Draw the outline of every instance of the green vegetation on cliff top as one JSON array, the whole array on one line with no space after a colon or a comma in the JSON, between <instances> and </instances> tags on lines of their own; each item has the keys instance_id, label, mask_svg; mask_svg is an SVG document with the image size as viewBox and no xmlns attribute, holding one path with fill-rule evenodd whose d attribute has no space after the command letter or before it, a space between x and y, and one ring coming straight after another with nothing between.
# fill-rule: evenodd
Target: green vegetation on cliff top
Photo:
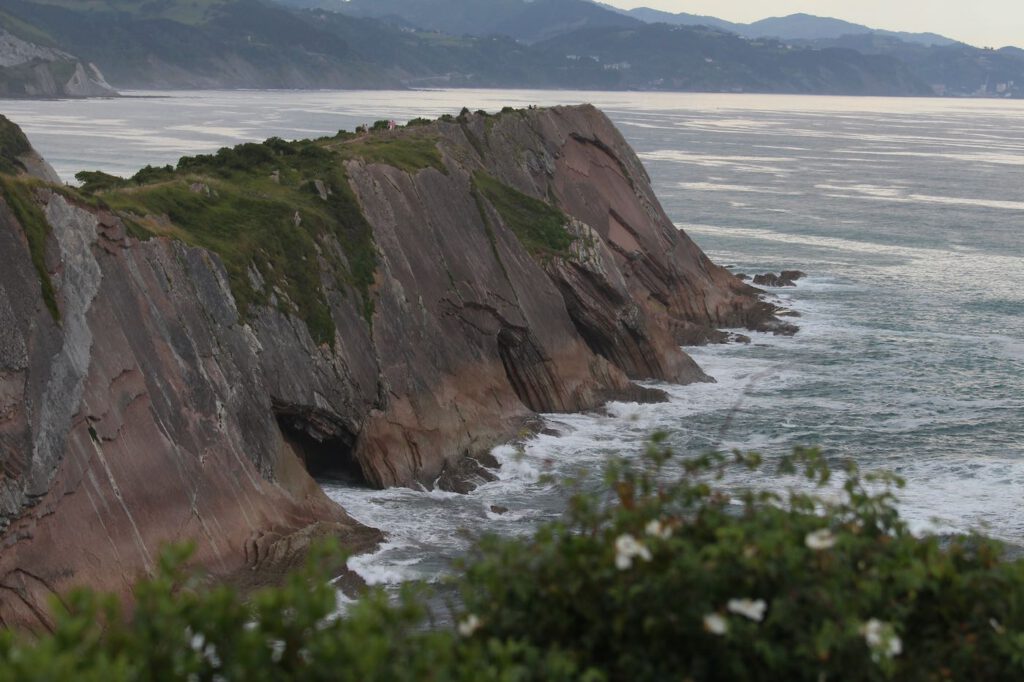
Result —
<instances>
[{"instance_id":1,"label":"green vegetation on cliff top","mask_svg":"<svg viewBox=\"0 0 1024 682\"><path fill-rule=\"evenodd\" d=\"M59 321L60 317L53 284L45 263L45 246L51 228L31 195L36 180L15 177L24 171L24 167L18 157L32 151L32 147L21 129L5 117L0 116L0 191L5 202L13 212L25 231L33 264L40 278L41 288L44 301L55 321Z\"/></svg>"},{"instance_id":2,"label":"green vegetation on cliff top","mask_svg":"<svg viewBox=\"0 0 1024 682\"><path fill-rule=\"evenodd\" d=\"M385 163L412 173L427 167L444 168L435 137L426 132L406 135L354 135L343 132L334 137L313 141L287 142L277 138L223 149L212 155L181 158L176 167L146 168L128 180L97 172L79 173L84 188L126 219L136 236L165 235L216 252L223 261L240 313L244 316L255 306L272 304L303 319L316 343L334 343L335 331L324 283L332 279L354 287L360 294L363 315L369 323L374 309L371 292L377 260L371 229L348 182L344 161L359 158L371 163Z\"/></svg>"},{"instance_id":3,"label":"green vegetation on cliff top","mask_svg":"<svg viewBox=\"0 0 1024 682\"><path fill-rule=\"evenodd\" d=\"M344 158L360 158L369 163L378 163L392 166L413 173L421 169L431 167L448 174L437 146L437 141L434 137L417 135L398 137L385 137L370 135L358 139L333 145L329 148L339 153Z\"/></svg>"},{"instance_id":4,"label":"green vegetation on cliff top","mask_svg":"<svg viewBox=\"0 0 1024 682\"><path fill-rule=\"evenodd\" d=\"M60 322L60 313L52 280L46 266L45 257L46 242L51 232L49 224L32 195L36 181L26 178L18 178L7 175L5 171L0 174L0 191L5 202L12 211L24 230L29 247L32 262L39 276L43 300L54 321Z\"/></svg>"},{"instance_id":5,"label":"green vegetation on cliff top","mask_svg":"<svg viewBox=\"0 0 1024 682\"><path fill-rule=\"evenodd\" d=\"M545 202L527 195L509 186L502 183L486 173L478 172L473 174L473 182L475 190L490 202L501 217L506 226L513 231L523 246L534 256L567 256L574 238L565 229L568 219L562 212Z\"/></svg>"}]
</instances>

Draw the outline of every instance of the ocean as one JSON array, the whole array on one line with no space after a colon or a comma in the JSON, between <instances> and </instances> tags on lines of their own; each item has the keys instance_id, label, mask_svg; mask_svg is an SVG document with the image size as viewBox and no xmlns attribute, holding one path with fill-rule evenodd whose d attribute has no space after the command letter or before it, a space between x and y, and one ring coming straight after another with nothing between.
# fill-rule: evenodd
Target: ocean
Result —
<instances>
[{"instance_id":1,"label":"ocean","mask_svg":"<svg viewBox=\"0 0 1024 682\"><path fill-rule=\"evenodd\" d=\"M379 119L406 119L470 109L591 102L605 110L640 155L669 217L717 262L747 274L796 268L809 274L794 287L769 292L799 314L800 333L791 338L752 333L752 343L709 346L688 350L717 383L665 387L672 401L656 405L613 403L600 413L545 416L554 433L494 450L503 464L499 479L467 495L401 489L377 491L324 482L325 490L358 519L387 532L387 541L376 553L352 559L350 565L371 584L394 584L413 579L438 580L481 533L522 534L561 514L567 494L560 480L577 476L594 483L609 455L635 456L653 431L664 430L680 455L735 448L758 451L770 460L798 445L821 446L832 460L854 459L864 469L890 469L906 479L900 510L916 530L947 533L977 529L1014 544L1024 544L1024 150L1024 103L1011 101L546 91L441 90L392 92L202 92L132 93L133 98L82 101L0 101L0 111L20 125L66 181L83 168L130 175L143 165L172 163L180 156L273 136L288 138L319 136ZM732 484L777 486L770 476L750 475Z\"/></svg>"}]
</instances>

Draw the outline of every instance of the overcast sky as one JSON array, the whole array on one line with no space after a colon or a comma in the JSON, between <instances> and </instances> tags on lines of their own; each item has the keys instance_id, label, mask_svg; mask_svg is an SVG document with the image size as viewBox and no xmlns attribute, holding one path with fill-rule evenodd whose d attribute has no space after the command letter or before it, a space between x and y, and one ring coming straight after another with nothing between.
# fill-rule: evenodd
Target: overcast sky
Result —
<instances>
[{"instance_id":1,"label":"overcast sky","mask_svg":"<svg viewBox=\"0 0 1024 682\"><path fill-rule=\"evenodd\" d=\"M770 16L781 16L799 12L834 17L883 29L919 32L934 32L978 46L1024 45L1024 0L603 0L610 4L624 8L645 6L672 12L683 12L714 16L731 21L747 23Z\"/></svg>"}]
</instances>

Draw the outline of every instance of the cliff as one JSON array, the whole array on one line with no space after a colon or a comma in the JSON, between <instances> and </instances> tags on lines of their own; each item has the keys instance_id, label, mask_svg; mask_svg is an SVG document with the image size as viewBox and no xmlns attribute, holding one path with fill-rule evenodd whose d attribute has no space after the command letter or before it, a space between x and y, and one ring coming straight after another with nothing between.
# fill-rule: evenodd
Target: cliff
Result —
<instances>
[{"instance_id":1,"label":"cliff","mask_svg":"<svg viewBox=\"0 0 1024 682\"><path fill-rule=\"evenodd\" d=\"M0 96L5 98L104 97L117 96L116 92L106 81L99 69L93 64L85 65L74 56L58 49L37 45L0 28Z\"/></svg>"},{"instance_id":2,"label":"cliff","mask_svg":"<svg viewBox=\"0 0 1024 682\"><path fill-rule=\"evenodd\" d=\"M315 535L340 535L354 549L371 545L379 535L358 525L322 494L309 473L335 472L372 486L465 487L483 474L473 459L520 432L536 412L586 410L613 398L658 400L659 392L639 387L631 380L707 381L678 343L714 337L719 326L772 327L772 309L749 287L709 260L664 214L635 155L605 116L590 106L460 116L400 129L293 143L273 140L179 161L178 168L146 169L130 180L86 172L81 192L49 184L19 129L4 120L0 150L0 255L0 623L46 626L45 597L81 583L122 592L151 567L160 544L191 539L197 543L197 560L221 578L254 580L292 560Z\"/></svg>"}]
</instances>

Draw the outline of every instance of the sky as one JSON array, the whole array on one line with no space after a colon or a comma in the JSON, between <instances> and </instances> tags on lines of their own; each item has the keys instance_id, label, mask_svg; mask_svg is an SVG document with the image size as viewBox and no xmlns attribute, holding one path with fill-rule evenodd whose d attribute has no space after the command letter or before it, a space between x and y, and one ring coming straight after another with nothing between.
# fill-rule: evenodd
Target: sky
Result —
<instances>
[{"instance_id":1,"label":"sky","mask_svg":"<svg viewBox=\"0 0 1024 682\"><path fill-rule=\"evenodd\" d=\"M782 16L799 12L833 17L882 29L918 32L934 32L981 47L1001 47L1007 45L1024 45L1024 0L603 0L620 8L649 7L666 11L708 15L735 22L747 23L771 16Z\"/></svg>"}]
</instances>

